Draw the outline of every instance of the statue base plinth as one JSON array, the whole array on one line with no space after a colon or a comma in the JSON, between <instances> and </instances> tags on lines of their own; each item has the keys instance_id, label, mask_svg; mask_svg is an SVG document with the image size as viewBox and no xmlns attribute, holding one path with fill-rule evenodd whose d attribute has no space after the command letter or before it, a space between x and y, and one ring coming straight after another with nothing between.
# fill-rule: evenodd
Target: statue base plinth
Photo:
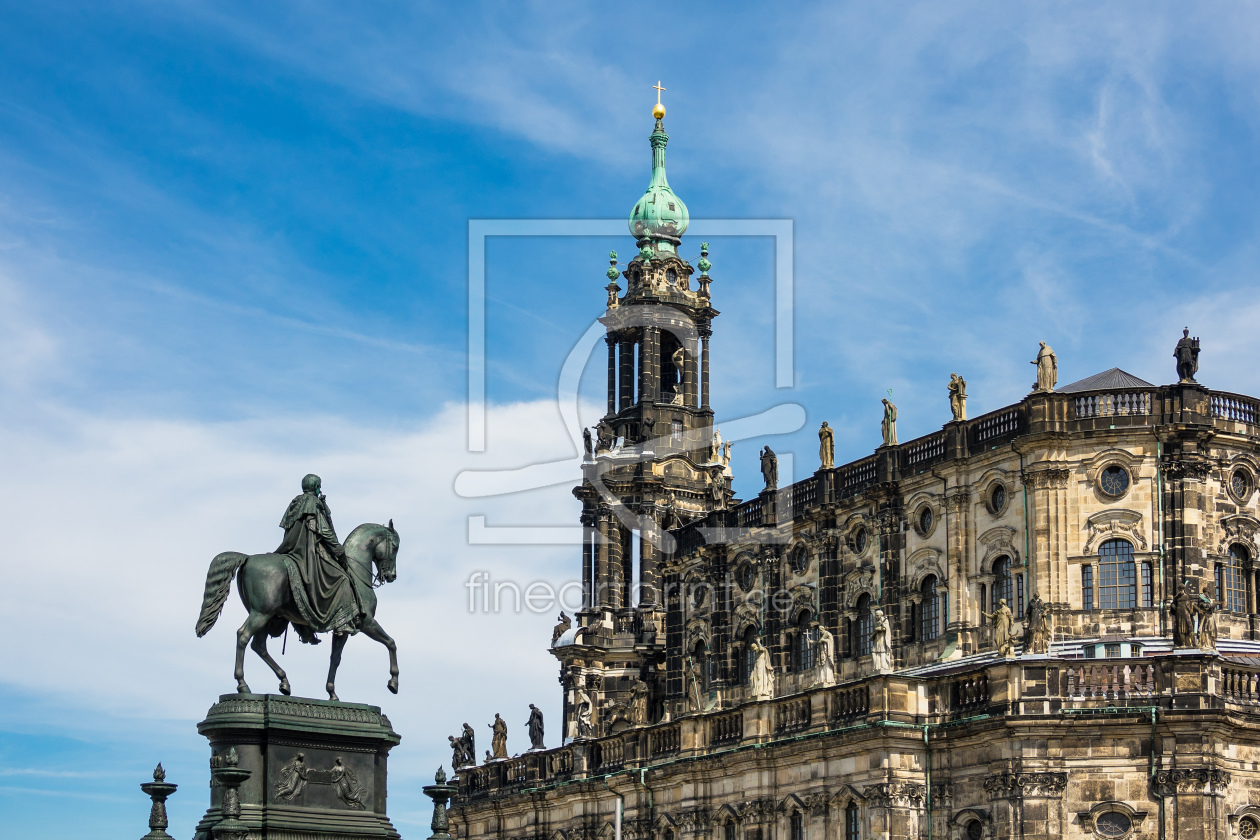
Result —
<instances>
[{"instance_id":1,"label":"statue base plinth","mask_svg":"<svg viewBox=\"0 0 1260 840\"><path fill-rule=\"evenodd\" d=\"M239 789L240 821L248 827L250 840L361 840L372 838L401 838L386 816L388 750L400 742L387 717L375 706L272 695L230 694L221 696L197 728L210 741L212 767L234 748L241 768L252 772ZM195 840L212 840L215 826L221 821L221 789L211 781L211 806L196 828Z\"/></svg>"}]
</instances>

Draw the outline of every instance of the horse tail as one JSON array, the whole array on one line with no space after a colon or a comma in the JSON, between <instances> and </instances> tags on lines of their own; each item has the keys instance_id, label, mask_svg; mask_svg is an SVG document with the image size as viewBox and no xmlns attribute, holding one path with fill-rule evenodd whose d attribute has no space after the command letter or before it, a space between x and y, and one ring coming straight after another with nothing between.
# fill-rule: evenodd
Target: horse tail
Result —
<instances>
[{"instance_id":1,"label":"horse tail","mask_svg":"<svg viewBox=\"0 0 1260 840\"><path fill-rule=\"evenodd\" d=\"M201 638L213 627L223 608L230 591L231 582L238 570L248 560L248 555L237 552L222 552L213 559L208 570L202 608L196 627L196 635Z\"/></svg>"}]
</instances>

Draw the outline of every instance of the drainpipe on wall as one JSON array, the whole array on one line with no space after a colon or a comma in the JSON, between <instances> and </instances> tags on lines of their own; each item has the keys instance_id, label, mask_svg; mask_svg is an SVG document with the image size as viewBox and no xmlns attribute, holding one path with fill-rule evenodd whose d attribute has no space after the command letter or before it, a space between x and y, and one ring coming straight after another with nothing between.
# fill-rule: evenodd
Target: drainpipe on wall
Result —
<instances>
[{"instance_id":1,"label":"drainpipe on wall","mask_svg":"<svg viewBox=\"0 0 1260 840\"><path fill-rule=\"evenodd\" d=\"M929 740L929 724L923 724L923 739L925 752L926 810L926 840L933 840L932 823L932 791L931 770L932 758Z\"/></svg>"},{"instance_id":2,"label":"drainpipe on wall","mask_svg":"<svg viewBox=\"0 0 1260 840\"><path fill-rule=\"evenodd\" d=\"M611 788L609 781L610 776L605 776L604 779L606 787L617 799L615 804L614 827L614 840L622 840L622 820L624 808L624 796Z\"/></svg>"},{"instance_id":3,"label":"drainpipe on wall","mask_svg":"<svg viewBox=\"0 0 1260 840\"><path fill-rule=\"evenodd\" d=\"M1149 777L1150 795L1158 801L1159 818L1158 816L1158 840L1165 840L1165 797L1158 792L1155 780L1156 771L1155 756L1157 708L1153 707L1150 709L1151 721L1151 740L1149 754Z\"/></svg>"}]
</instances>

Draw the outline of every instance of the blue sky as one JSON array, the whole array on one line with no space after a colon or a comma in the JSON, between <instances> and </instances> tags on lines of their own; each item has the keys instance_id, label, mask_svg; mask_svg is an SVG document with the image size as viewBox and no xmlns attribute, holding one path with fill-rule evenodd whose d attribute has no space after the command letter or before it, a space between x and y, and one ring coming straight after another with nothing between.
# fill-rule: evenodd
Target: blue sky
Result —
<instances>
[{"instance_id":1,"label":"blue sky","mask_svg":"<svg viewBox=\"0 0 1260 840\"><path fill-rule=\"evenodd\" d=\"M382 592L382 619L402 648L402 694L385 693L384 652L362 639L348 647L341 697L383 705L405 739L393 754L390 812L405 836L428 830L420 784L448 754L444 736L501 711L519 736L531 701L559 721L554 663L544 649L553 614L469 615L462 594L470 571L561 582L577 572L577 552L562 546L468 546L467 515L502 524L570 524L576 515L566 486L479 500L455 494L458 473L572 458L554 398L561 364L602 306L607 250L633 251L629 238L497 239L487 246L489 449L465 452L467 226L470 219L624 218L648 182L651 84L666 86L669 181L697 219L792 219L795 238L795 387L774 388L772 241L714 236L713 402L720 421L794 401L807 409L805 428L736 445L736 492L756 492L755 450L764 443L799 457L798 477L813 469L818 421L836 426L839 461L866 456L877 445L881 395L893 388L903 441L938 428L948 417L945 386L952 370L968 378L972 416L1015 402L1028 390L1038 339L1056 348L1063 383L1116 365L1157 384L1172 380L1171 348L1184 324L1203 339L1201 378L1211 388L1257 394L1260 69L1256 4L807 3L612 8L568 3L503 4L0 4L0 446L0 502L10 538L0 604L13 629L0 679L0 808L16 833L52 838L143 834L148 809L137 787L160 758L181 790L172 800L173 834L187 836L205 804L205 745L192 726L218 693L230 691L231 630L242 618L235 602L208 638L191 634L207 562L219 550L269 551L281 512L305 471L321 472L341 530L393 516L403 536L399 582ZM285 656L297 692L318 697L325 647ZM588 368L583 397L598 407L599 361ZM251 657L250 678L272 690Z\"/></svg>"}]
</instances>

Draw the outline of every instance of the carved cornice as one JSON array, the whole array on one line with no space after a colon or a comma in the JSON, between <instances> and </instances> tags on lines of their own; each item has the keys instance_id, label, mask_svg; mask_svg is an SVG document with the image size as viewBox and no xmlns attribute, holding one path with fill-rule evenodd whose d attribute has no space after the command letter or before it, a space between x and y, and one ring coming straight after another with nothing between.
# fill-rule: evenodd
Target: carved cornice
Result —
<instances>
[{"instance_id":1,"label":"carved cornice","mask_svg":"<svg viewBox=\"0 0 1260 840\"><path fill-rule=\"evenodd\" d=\"M707 809L703 808L698 808L681 812L677 818L678 825L682 828L694 831L699 831L706 830L710 827L712 820L711 812Z\"/></svg>"},{"instance_id":2,"label":"carved cornice","mask_svg":"<svg viewBox=\"0 0 1260 840\"><path fill-rule=\"evenodd\" d=\"M865 786L862 793L873 807L921 807L925 796L925 788L922 784L910 783L889 782Z\"/></svg>"},{"instance_id":3,"label":"carved cornice","mask_svg":"<svg viewBox=\"0 0 1260 840\"><path fill-rule=\"evenodd\" d=\"M807 794L802 797L802 802L812 817L822 816L826 813L830 799L830 795L824 792L817 792Z\"/></svg>"},{"instance_id":4,"label":"carved cornice","mask_svg":"<svg viewBox=\"0 0 1260 840\"><path fill-rule=\"evenodd\" d=\"M1033 773L1000 773L986 778L984 785L992 800L1001 799L1044 798L1061 797L1066 788L1067 780L1067 773L1055 772L1037 772Z\"/></svg>"},{"instance_id":5,"label":"carved cornice","mask_svg":"<svg viewBox=\"0 0 1260 840\"><path fill-rule=\"evenodd\" d=\"M740 820L748 824L759 824L771 822L775 819L776 803L772 798L762 798L748 801L739 810Z\"/></svg>"},{"instance_id":6,"label":"carved cornice","mask_svg":"<svg viewBox=\"0 0 1260 840\"><path fill-rule=\"evenodd\" d=\"M1062 488L1066 487L1071 475L1071 469L1064 467L1039 467L1035 465L1021 472L1021 480L1025 486L1034 489L1043 489Z\"/></svg>"},{"instance_id":7,"label":"carved cornice","mask_svg":"<svg viewBox=\"0 0 1260 840\"><path fill-rule=\"evenodd\" d=\"M1231 780L1230 775L1226 772L1213 768L1201 768L1197 769L1157 770L1152 783L1156 792L1162 795L1190 794L1207 795L1223 795Z\"/></svg>"}]
</instances>

